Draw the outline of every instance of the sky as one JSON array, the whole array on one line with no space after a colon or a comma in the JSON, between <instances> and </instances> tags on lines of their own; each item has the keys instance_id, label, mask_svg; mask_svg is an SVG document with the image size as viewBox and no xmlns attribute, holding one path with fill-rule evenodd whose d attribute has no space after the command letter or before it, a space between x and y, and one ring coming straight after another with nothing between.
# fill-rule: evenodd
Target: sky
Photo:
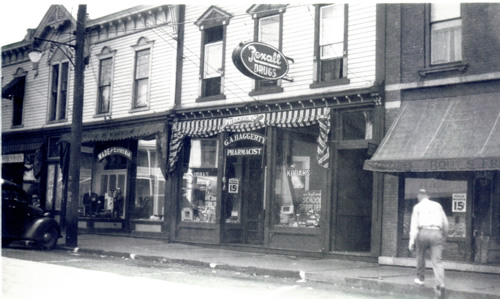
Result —
<instances>
[{"instance_id":1,"label":"sky","mask_svg":"<svg viewBox=\"0 0 500 299\"><path fill-rule=\"evenodd\" d=\"M15 0L3 0L0 5L0 28L2 28L0 35L0 46L9 44L20 41L25 37L28 28L36 28L49 8L51 4L63 4L69 12L77 19L78 4L82 2L87 5L87 12L92 20L133 6L142 4L141 2L128 0L116 1L106 1L90 0L78 2L63 1L59 1L55 3L41 0L39 1L33 0L29 1ZM147 4L155 4L149 0Z\"/></svg>"},{"instance_id":2,"label":"sky","mask_svg":"<svg viewBox=\"0 0 500 299\"><path fill-rule=\"evenodd\" d=\"M0 28L2 28L0 35L0 46L17 42L22 40L26 34L28 28L36 28L44 16L51 4L63 4L76 20L77 16L78 6L79 2L72 2L68 0L58 1L57 3L41 0L38 1L34 0L27 1L17 0L5 0L0 3ZM186 4L193 3L194 0L174 1L170 1L150 0L145 3L138 1L128 0L114 1L92 0L81 1L87 5L87 12L92 20L130 7L142 4L179 4L179 3ZM258 0L242 0L248 2L250 6L253 3L269 3L273 2L278 3L284 2L277 0L270 0L266 1ZM388 0L384 1L376 0L375 2L381 3L394 2L420 2L417 0ZM321 1L308 0L296 1L292 0L287 2L306 3L322 3ZM213 3L233 2L231 0L220 0ZM349 2L363 2L367 0L349 0ZM432 0L432 2L445 2L451 0ZM467 2L480 1L478 0L468 0ZM483 2L495 2L500 0L493 1L489 0Z\"/></svg>"}]
</instances>

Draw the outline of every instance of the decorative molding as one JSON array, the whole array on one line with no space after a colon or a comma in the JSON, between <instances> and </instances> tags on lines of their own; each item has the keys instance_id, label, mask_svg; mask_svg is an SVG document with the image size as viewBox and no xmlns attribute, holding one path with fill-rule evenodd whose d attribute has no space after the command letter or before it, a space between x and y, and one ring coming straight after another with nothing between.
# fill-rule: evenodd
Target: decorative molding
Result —
<instances>
[{"instance_id":1,"label":"decorative molding","mask_svg":"<svg viewBox=\"0 0 500 299\"><path fill-rule=\"evenodd\" d=\"M476 75L460 76L445 78L433 79L422 81L418 81L406 83L388 84L385 87L385 91L394 91L410 89L416 88L431 87L456 84L469 83L483 81L500 80L500 72L490 72Z\"/></svg>"}]
</instances>

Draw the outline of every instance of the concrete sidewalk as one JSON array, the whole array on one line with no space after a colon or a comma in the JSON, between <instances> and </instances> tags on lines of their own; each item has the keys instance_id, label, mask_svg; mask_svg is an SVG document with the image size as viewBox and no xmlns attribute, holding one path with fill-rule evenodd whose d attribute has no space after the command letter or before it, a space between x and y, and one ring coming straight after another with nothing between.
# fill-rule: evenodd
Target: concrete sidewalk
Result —
<instances>
[{"instance_id":1,"label":"concrete sidewalk","mask_svg":"<svg viewBox=\"0 0 500 299\"><path fill-rule=\"evenodd\" d=\"M428 269L426 274L427 280L424 287L414 286L415 269L410 267L386 266L374 263L350 261L338 259L301 257L250 252L213 248L175 243L171 243L161 240L103 235L85 234L78 237L78 251L81 252L139 259L188 264L203 267L235 271L252 274L294 278L301 280L312 281L385 292L389 294L414 294L416 298L434 298L433 288L434 284L432 270ZM447 298L500 298L500 275L446 270L446 276ZM61 244L58 248L64 250L73 250L65 247Z\"/></svg>"}]
</instances>

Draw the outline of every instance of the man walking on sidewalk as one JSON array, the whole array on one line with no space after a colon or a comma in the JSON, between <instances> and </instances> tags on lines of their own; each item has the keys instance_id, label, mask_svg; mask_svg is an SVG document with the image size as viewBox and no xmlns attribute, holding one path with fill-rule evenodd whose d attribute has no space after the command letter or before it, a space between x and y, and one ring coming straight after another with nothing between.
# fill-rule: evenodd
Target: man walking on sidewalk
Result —
<instances>
[{"instance_id":1,"label":"man walking on sidewalk","mask_svg":"<svg viewBox=\"0 0 500 299\"><path fill-rule=\"evenodd\" d=\"M417 278L414 280L417 285L424 285L425 257L425 251L429 249L436 285L435 290L439 298L444 298L445 289L444 278L444 267L442 261L442 254L443 248L448 231L448 220L440 204L429 199L425 189L420 189L418 193L418 203L414 206L411 219L409 248L412 252L416 248L417 270Z\"/></svg>"}]
</instances>

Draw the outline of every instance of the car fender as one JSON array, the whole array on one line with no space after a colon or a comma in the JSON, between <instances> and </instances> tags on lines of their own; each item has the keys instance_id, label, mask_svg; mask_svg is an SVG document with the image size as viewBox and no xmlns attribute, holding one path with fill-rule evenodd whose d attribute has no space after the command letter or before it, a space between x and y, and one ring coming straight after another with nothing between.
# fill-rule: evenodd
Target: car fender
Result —
<instances>
[{"instance_id":1,"label":"car fender","mask_svg":"<svg viewBox=\"0 0 500 299\"><path fill-rule=\"evenodd\" d=\"M25 239L37 240L41 240L45 231L50 227L52 226L56 228L58 232L59 237L61 237L61 231L58 222L52 218L44 217L42 218L36 219L32 224L27 230L24 236Z\"/></svg>"}]
</instances>

